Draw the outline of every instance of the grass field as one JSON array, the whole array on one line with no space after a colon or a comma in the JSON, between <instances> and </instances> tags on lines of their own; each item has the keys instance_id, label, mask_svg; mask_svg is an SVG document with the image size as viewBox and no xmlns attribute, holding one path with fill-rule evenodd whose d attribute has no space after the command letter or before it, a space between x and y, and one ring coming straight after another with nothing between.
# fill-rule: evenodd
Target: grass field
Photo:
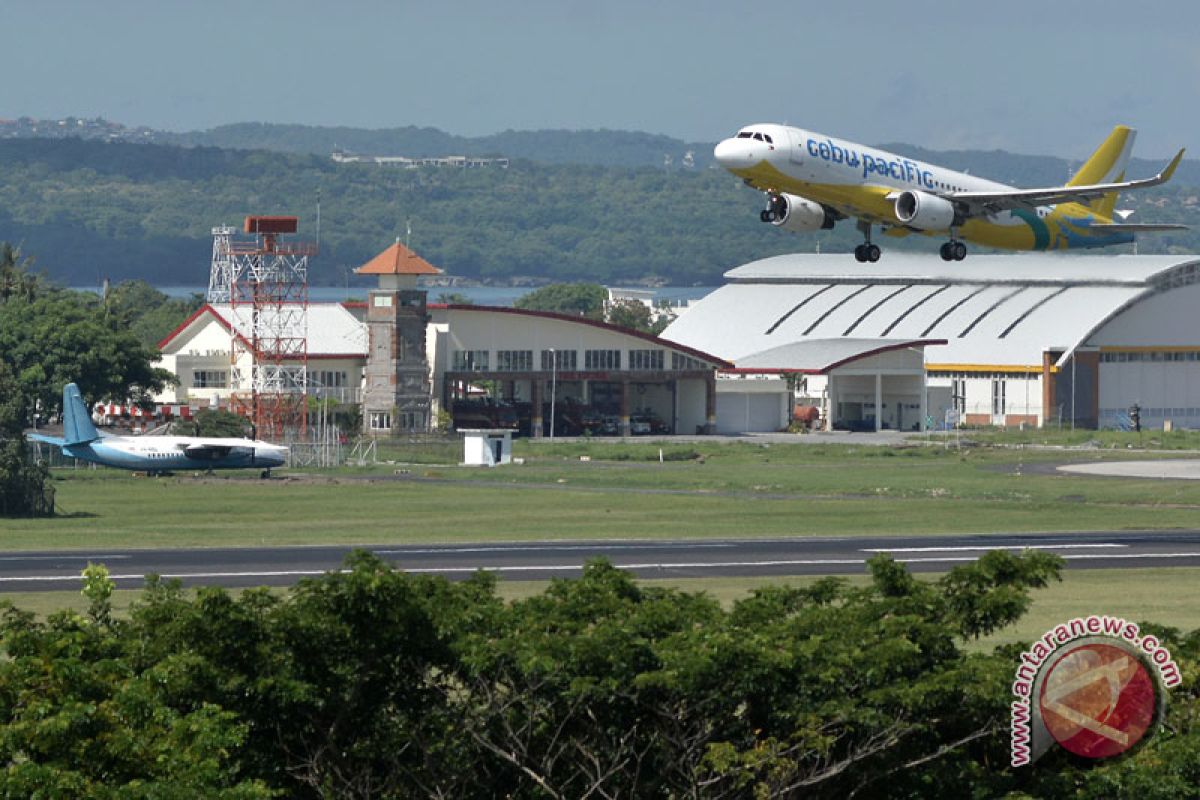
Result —
<instances>
[{"instance_id":1,"label":"grass field","mask_svg":"<svg viewBox=\"0 0 1200 800\"><path fill-rule=\"evenodd\" d=\"M1096 478L1055 473L1053 463L1131 458L1124 448L1054 451L1000 447L946 448L728 443L717 441L679 444L594 442L553 444L521 442L518 453L526 463L494 469L395 464L312 472L263 482L247 473L144 478L110 470L56 470L54 482L60 516L44 520L0 520L0 548L10 549L343 543L396 543L531 539L718 537L1194 528L1200 519L1200 482Z\"/></svg>"},{"instance_id":2,"label":"grass field","mask_svg":"<svg viewBox=\"0 0 1200 800\"><path fill-rule=\"evenodd\" d=\"M526 463L490 470L442 464L450 450L420 448L425 457L402 463L412 453L397 445L382 452L397 463L305 473L263 482L249 473L145 478L110 470L56 470L54 479L60 516L46 520L0 520L0 549L16 549L342 543L392 543L630 537L829 535L1194 528L1200 520L1200 482L1093 478L1054 472L1056 463L1170 456L1164 452L1129 452L1134 434L1125 434L1085 450L1030 449L1019 435L995 432L993 444L959 449L936 446L892 447L731 443L518 442L517 453ZM1200 626L1200 600L1180 588L1200 580L1200 569L1067 571L1064 582L1038 592L1035 608L1017 628L992 638L997 642L1032 638L1061 619L1092 610L1188 628ZM716 578L667 582L690 591L707 591L728 602L767 580ZM43 614L61 606L84 607L77 592L1 596ZM545 584L500 583L500 592L510 598L542 590ZM117 607L123 608L137 593L117 592ZM1050 445L1080 433L1062 432ZM1169 445L1192 445L1190 438Z\"/></svg>"}]
</instances>

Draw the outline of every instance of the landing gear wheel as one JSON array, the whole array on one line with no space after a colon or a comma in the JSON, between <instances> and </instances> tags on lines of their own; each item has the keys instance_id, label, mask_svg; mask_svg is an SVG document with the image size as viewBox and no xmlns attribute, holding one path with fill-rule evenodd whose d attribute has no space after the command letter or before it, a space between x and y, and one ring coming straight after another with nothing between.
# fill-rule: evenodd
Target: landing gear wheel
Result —
<instances>
[{"instance_id":1,"label":"landing gear wheel","mask_svg":"<svg viewBox=\"0 0 1200 800\"><path fill-rule=\"evenodd\" d=\"M864 252L867 261L874 263L874 262L878 262L881 256L881 250L876 244L866 244L864 247Z\"/></svg>"},{"instance_id":2,"label":"landing gear wheel","mask_svg":"<svg viewBox=\"0 0 1200 800\"><path fill-rule=\"evenodd\" d=\"M953 243L947 242L941 245L939 252L940 256L943 261L951 261L954 257L951 249Z\"/></svg>"},{"instance_id":3,"label":"landing gear wheel","mask_svg":"<svg viewBox=\"0 0 1200 800\"><path fill-rule=\"evenodd\" d=\"M954 261L960 261L964 260L967 254L967 250L965 244L961 242L952 242L952 253Z\"/></svg>"},{"instance_id":4,"label":"landing gear wheel","mask_svg":"<svg viewBox=\"0 0 1200 800\"><path fill-rule=\"evenodd\" d=\"M857 262L862 263L868 261L867 249L867 245L863 244L855 246L854 253Z\"/></svg>"},{"instance_id":5,"label":"landing gear wheel","mask_svg":"<svg viewBox=\"0 0 1200 800\"><path fill-rule=\"evenodd\" d=\"M264 469L260 474L260 479L266 480L271 478L270 469Z\"/></svg>"},{"instance_id":6,"label":"landing gear wheel","mask_svg":"<svg viewBox=\"0 0 1200 800\"><path fill-rule=\"evenodd\" d=\"M765 223L773 222L773 213L769 210L764 209L760 213L760 220Z\"/></svg>"}]
</instances>

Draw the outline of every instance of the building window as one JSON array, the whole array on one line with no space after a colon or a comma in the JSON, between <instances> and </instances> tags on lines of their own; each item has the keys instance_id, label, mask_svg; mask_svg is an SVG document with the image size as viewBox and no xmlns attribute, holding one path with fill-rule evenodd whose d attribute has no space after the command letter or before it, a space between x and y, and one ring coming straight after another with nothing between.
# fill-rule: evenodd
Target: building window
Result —
<instances>
[{"instance_id":1,"label":"building window","mask_svg":"<svg viewBox=\"0 0 1200 800\"><path fill-rule=\"evenodd\" d=\"M1002 380L992 380L992 412L993 416L1005 415L1006 401L1006 381Z\"/></svg>"},{"instance_id":2,"label":"building window","mask_svg":"<svg viewBox=\"0 0 1200 800\"><path fill-rule=\"evenodd\" d=\"M347 371L320 371L314 374L316 379L315 385L322 388L343 388L349 386Z\"/></svg>"},{"instance_id":3,"label":"building window","mask_svg":"<svg viewBox=\"0 0 1200 800\"><path fill-rule=\"evenodd\" d=\"M629 369L634 370L662 370L664 367L664 356L662 350L629 350Z\"/></svg>"},{"instance_id":4,"label":"building window","mask_svg":"<svg viewBox=\"0 0 1200 800\"><path fill-rule=\"evenodd\" d=\"M573 370L577 369L577 352L574 350L541 350L541 370L548 371L552 369L560 370ZM552 353L553 355L553 367L552 364Z\"/></svg>"},{"instance_id":5,"label":"building window","mask_svg":"<svg viewBox=\"0 0 1200 800\"><path fill-rule=\"evenodd\" d=\"M590 370L619 370L621 367L621 350L587 350L585 353L585 369Z\"/></svg>"},{"instance_id":6,"label":"building window","mask_svg":"<svg viewBox=\"0 0 1200 800\"><path fill-rule=\"evenodd\" d=\"M227 388L227 383L228 373L223 370L197 370L193 372L193 388Z\"/></svg>"},{"instance_id":7,"label":"building window","mask_svg":"<svg viewBox=\"0 0 1200 800\"><path fill-rule=\"evenodd\" d=\"M369 413L369 427L371 431L391 431L391 414L388 412L377 412L373 411Z\"/></svg>"},{"instance_id":8,"label":"building window","mask_svg":"<svg viewBox=\"0 0 1200 800\"><path fill-rule=\"evenodd\" d=\"M489 351L485 350L477 350L465 351L457 350L453 352L453 365L452 369L456 371L484 371L489 369Z\"/></svg>"},{"instance_id":9,"label":"building window","mask_svg":"<svg viewBox=\"0 0 1200 800\"><path fill-rule=\"evenodd\" d=\"M420 412L401 412L399 419L402 430L415 431L420 431L425 429L425 415Z\"/></svg>"},{"instance_id":10,"label":"building window","mask_svg":"<svg viewBox=\"0 0 1200 800\"><path fill-rule=\"evenodd\" d=\"M671 362L673 370L701 370L705 369L709 366L699 359L681 354L676 352L672 352Z\"/></svg>"},{"instance_id":11,"label":"building window","mask_svg":"<svg viewBox=\"0 0 1200 800\"><path fill-rule=\"evenodd\" d=\"M502 350L497 352L497 370L509 372L525 372L532 371L533 367L532 350Z\"/></svg>"},{"instance_id":12,"label":"building window","mask_svg":"<svg viewBox=\"0 0 1200 800\"><path fill-rule=\"evenodd\" d=\"M951 396L953 409L961 415L965 413L966 409L966 380L962 378L955 378L951 380Z\"/></svg>"}]
</instances>

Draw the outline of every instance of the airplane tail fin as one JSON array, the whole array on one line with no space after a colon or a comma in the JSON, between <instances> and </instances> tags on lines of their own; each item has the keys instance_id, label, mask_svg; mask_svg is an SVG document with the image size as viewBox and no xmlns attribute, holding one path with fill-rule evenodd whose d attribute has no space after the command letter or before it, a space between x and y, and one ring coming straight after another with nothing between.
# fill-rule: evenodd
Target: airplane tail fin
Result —
<instances>
[{"instance_id":1,"label":"airplane tail fin","mask_svg":"<svg viewBox=\"0 0 1200 800\"><path fill-rule=\"evenodd\" d=\"M70 382L63 387L63 414L64 432L63 439L66 445L79 445L94 441L101 438L99 433L92 421L76 384Z\"/></svg>"},{"instance_id":2,"label":"airplane tail fin","mask_svg":"<svg viewBox=\"0 0 1200 800\"><path fill-rule=\"evenodd\" d=\"M1068 182L1067 186L1089 185L1120 182L1124 180L1126 168L1136 135L1136 130L1122 125L1118 125ZM1094 213L1108 219L1112 218L1119 193L1113 191L1091 200L1087 205Z\"/></svg>"}]
</instances>

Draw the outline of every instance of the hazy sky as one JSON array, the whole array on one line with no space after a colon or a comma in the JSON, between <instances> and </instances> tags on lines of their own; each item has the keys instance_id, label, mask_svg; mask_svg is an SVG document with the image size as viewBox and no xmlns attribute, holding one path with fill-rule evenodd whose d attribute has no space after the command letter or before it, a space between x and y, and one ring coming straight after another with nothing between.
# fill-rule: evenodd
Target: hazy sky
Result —
<instances>
[{"instance_id":1,"label":"hazy sky","mask_svg":"<svg viewBox=\"0 0 1200 800\"><path fill-rule=\"evenodd\" d=\"M868 143L902 141L937 148L1001 148L1017 152L1083 157L1120 121L1140 129L1136 155L1162 158L1185 144L1200 153L1200 1L1112 2L1105 0L915 0L684 2L644 0L583 0L330 2L257 0L237 2L0 0L5 70L0 81L0 118L92 116L172 130L202 129L242 120L371 127L426 125L465 135L543 128L644 130L699 141L716 141L747 122L782 121Z\"/></svg>"}]
</instances>

